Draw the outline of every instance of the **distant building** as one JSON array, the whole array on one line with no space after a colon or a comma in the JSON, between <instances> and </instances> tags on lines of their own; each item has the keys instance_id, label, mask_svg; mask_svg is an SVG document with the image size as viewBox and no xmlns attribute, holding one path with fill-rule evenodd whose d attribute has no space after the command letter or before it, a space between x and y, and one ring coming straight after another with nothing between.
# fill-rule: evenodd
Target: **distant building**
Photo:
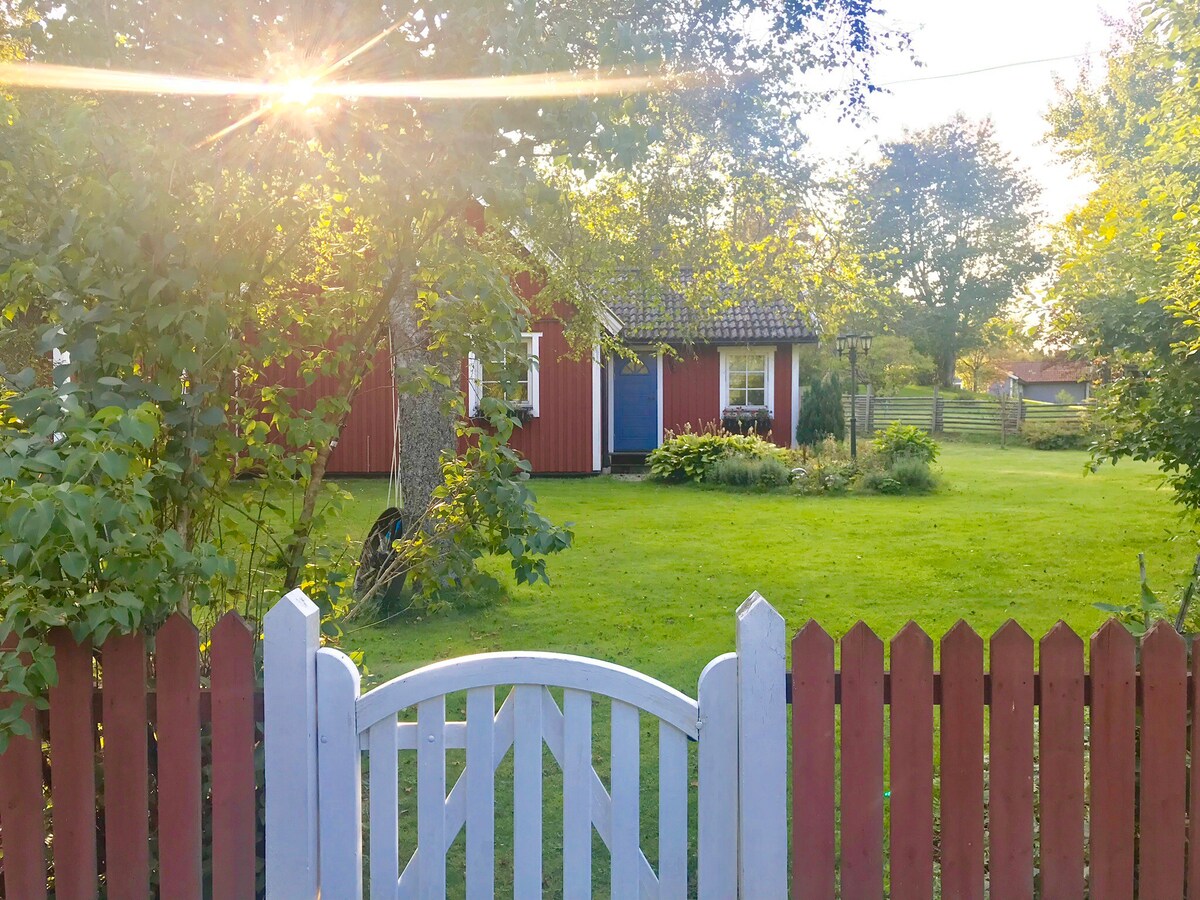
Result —
<instances>
[{"instance_id":1,"label":"distant building","mask_svg":"<svg viewBox=\"0 0 1200 900\"><path fill-rule=\"evenodd\" d=\"M1068 395L1071 403L1082 403L1090 398L1091 377L1089 365L1085 362L1053 357L1039 360L1003 362L998 367L1005 375L1004 379L993 386L992 392L1022 397L1027 400L1050 403L1062 403Z\"/></svg>"}]
</instances>

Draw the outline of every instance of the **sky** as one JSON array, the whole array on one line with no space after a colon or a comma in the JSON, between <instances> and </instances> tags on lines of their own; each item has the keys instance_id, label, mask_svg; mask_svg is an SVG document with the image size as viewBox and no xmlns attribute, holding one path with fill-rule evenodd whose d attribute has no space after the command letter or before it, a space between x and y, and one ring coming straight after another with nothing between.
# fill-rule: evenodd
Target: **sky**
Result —
<instances>
[{"instance_id":1,"label":"sky","mask_svg":"<svg viewBox=\"0 0 1200 900\"><path fill-rule=\"evenodd\" d=\"M1043 116L1055 98L1055 75L1073 84L1084 58L1058 59L1085 56L1098 63L1111 38L1103 17L1129 18L1130 0L1006 0L1002 3L973 0L880 0L883 19L909 34L921 66L897 54L878 59L875 68L875 83L889 86L890 93L874 95L869 106L876 119L856 126L837 122L835 114L813 120L808 126L814 157L835 160L860 151L870 158L873 145L901 136L905 129L921 129L946 120L959 111L976 120L990 115L996 125L996 137L1043 188L1042 207L1046 223L1055 222L1084 199L1090 185L1057 161L1053 147L1043 141L1048 127ZM1056 60L969 74L961 73L1034 60Z\"/></svg>"}]
</instances>

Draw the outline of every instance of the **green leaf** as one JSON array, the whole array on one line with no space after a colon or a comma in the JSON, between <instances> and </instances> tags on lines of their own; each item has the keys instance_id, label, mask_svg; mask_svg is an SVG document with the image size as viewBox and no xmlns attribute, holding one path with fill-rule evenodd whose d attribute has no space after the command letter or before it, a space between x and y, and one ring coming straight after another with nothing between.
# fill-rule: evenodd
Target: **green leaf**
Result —
<instances>
[{"instance_id":1,"label":"green leaf","mask_svg":"<svg viewBox=\"0 0 1200 900\"><path fill-rule=\"evenodd\" d=\"M60 557L60 564L64 572L70 577L74 579L78 579L82 578L88 568L88 560L83 554L76 551L68 551Z\"/></svg>"}]
</instances>

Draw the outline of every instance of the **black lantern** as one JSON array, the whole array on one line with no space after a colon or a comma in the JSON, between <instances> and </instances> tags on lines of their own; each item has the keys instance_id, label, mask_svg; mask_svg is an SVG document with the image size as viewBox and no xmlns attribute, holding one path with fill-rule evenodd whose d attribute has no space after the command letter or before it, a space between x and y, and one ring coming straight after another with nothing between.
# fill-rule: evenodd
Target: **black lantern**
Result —
<instances>
[{"instance_id":1,"label":"black lantern","mask_svg":"<svg viewBox=\"0 0 1200 900\"><path fill-rule=\"evenodd\" d=\"M856 410L858 373L857 372L857 359L858 353L868 354L872 344L873 336L869 334L846 333L836 336L836 346L838 355L842 356L848 353L851 372L850 450L852 459L857 457L857 419Z\"/></svg>"}]
</instances>

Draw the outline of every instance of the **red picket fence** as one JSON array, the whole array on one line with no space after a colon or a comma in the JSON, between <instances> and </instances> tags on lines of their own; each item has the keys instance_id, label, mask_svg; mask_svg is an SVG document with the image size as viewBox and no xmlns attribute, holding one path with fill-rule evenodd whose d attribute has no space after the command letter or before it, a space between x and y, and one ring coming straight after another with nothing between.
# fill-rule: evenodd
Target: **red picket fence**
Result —
<instances>
[{"instance_id":1,"label":"red picket fence","mask_svg":"<svg viewBox=\"0 0 1200 900\"><path fill-rule=\"evenodd\" d=\"M1189 714L1196 706L1200 653L1193 653L1189 678L1187 644L1164 622L1139 642L1115 620L1092 636L1087 670L1083 640L1060 622L1038 644L1040 668L1034 668L1034 640L1014 622L1007 623L989 641L990 671L985 672L983 640L961 621L940 642L941 672L934 671L933 641L911 622L890 643L890 671L884 671L884 643L861 622L841 639L841 672L835 670L835 641L812 621L794 636L791 679L793 777L792 894L793 898L882 897L887 879L891 898L931 898L938 878L941 896L959 898L1071 897L1111 900L1145 897L1200 897L1200 777L1189 778L1189 757L1200 760L1200 728L1188 732ZM935 720L940 726L939 761L934 761ZM836 750L840 747L840 804Z\"/></svg>"},{"instance_id":2,"label":"red picket fence","mask_svg":"<svg viewBox=\"0 0 1200 900\"><path fill-rule=\"evenodd\" d=\"M213 629L207 674L202 672L198 631L183 615L175 614L153 635L114 636L97 647L77 644L66 632L53 635L59 683L51 692L49 715L26 714L34 739L15 738L0 759L0 847L3 867L0 897L45 898L49 887L60 900L96 897L102 883L110 897L148 897L153 883L169 885L172 898L255 897L258 849L255 753L262 721L261 694L256 688L253 634L236 612L224 616Z\"/></svg>"}]
</instances>

